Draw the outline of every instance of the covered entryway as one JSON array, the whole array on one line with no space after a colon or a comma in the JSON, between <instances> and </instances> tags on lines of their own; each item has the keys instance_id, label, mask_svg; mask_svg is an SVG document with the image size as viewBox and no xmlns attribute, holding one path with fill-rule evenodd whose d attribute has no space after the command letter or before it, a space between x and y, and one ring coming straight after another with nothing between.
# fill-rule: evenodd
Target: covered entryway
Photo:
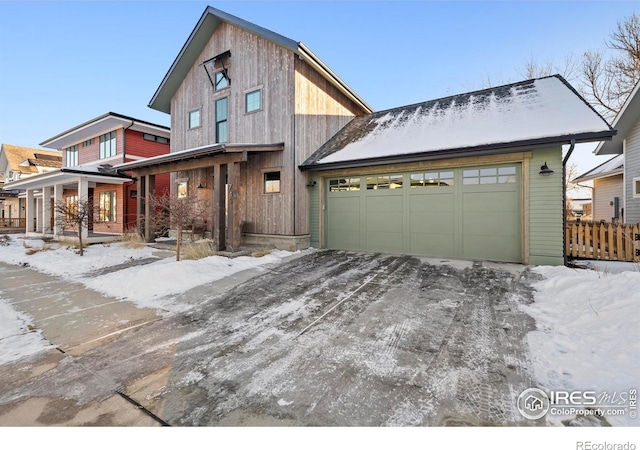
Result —
<instances>
[{"instance_id":1,"label":"covered entryway","mask_svg":"<svg viewBox=\"0 0 640 450\"><path fill-rule=\"evenodd\" d=\"M344 177L334 177L326 179L326 211L325 216L326 244L327 248L385 252L515 262L522 262L522 186L521 163L497 165Z\"/></svg>"}]
</instances>

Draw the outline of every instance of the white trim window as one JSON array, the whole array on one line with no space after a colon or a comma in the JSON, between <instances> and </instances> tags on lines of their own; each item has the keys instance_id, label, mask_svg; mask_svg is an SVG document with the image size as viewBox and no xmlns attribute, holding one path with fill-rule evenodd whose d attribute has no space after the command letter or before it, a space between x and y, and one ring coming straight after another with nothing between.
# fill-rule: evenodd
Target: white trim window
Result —
<instances>
[{"instance_id":1,"label":"white trim window","mask_svg":"<svg viewBox=\"0 0 640 450\"><path fill-rule=\"evenodd\" d=\"M78 159L78 145L75 145L65 149L65 166L67 167L71 167L76 166L79 164Z\"/></svg>"},{"instance_id":2,"label":"white trim window","mask_svg":"<svg viewBox=\"0 0 640 450\"><path fill-rule=\"evenodd\" d=\"M99 222L116 222L116 191L108 191L106 192L99 192Z\"/></svg>"},{"instance_id":3,"label":"white trim window","mask_svg":"<svg viewBox=\"0 0 640 450\"><path fill-rule=\"evenodd\" d=\"M114 157L116 154L116 133L117 132L113 131L102 135L99 138L99 159L104 159Z\"/></svg>"}]
</instances>

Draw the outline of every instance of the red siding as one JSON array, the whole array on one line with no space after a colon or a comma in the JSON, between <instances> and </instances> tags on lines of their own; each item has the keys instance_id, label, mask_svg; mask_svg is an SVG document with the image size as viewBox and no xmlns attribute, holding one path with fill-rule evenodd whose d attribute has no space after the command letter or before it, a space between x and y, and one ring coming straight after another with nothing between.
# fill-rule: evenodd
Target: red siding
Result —
<instances>
[{"instance_id":1,"label":"red siding","mask_svg":"<svg viewBox=\"0 0 640 450\"><path fill-rule=\"evenodd\" d=\"M134 156L147 158L164 154L168 154L170 150L169 144L164 144L143 139L143 133L131 130L126 130L126 157Z\"/></svg>"},{"instance_id":2,"label":"red siding","mask_svg":"<svg viewBox=\"0 0 640 450\"><path fill-rule=\"evenodd\" d=\"M82 143L78 144L79 153L78 158L80 165L89 163L99 161L99 141L100 135L93 137L93 144L87 147L82 147ZM116 130L116 156L123 154L123 138L124 134L122 128ZM109 163L114 164L113 160Z\"/></svg>"}]
</instances>

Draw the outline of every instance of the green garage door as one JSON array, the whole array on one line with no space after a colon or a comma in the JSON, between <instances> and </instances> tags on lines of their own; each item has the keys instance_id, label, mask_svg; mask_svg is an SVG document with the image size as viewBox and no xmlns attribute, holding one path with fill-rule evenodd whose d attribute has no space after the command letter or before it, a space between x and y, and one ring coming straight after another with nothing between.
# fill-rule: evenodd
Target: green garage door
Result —
<instances>
[{"instance_id":1,"label":"green garage door","mask_svg":"<svg viewBox=\"0 0 640 450\"><path fill-rule=\"evenodd\" d=\"M521 169L519 164L454 169L328 179L326 195L326 243L328 248L413 254L517 262L521 262Z\"/></svg>"}]
</instances>

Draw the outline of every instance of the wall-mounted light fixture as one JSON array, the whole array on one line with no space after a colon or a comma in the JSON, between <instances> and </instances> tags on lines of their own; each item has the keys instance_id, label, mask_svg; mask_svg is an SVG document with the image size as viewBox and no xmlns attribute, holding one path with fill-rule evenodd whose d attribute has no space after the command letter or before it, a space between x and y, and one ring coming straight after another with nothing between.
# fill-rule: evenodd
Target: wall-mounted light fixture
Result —
<instances>
[{"instance_id":1,"label":"wall-mounted light fixture","mask_svg":"<svg viewBox=\"0 0 640 450\"><path fill-rule=\"evenodd\" d=\"M199 189L205 189L207 185L205 184L207 183L202 183L202 182L196 187Z\"/></svg>"},{"instance_id":2,"label":"wall-mounted light fixture","mask_svg":"<svg viewBox=\"0 0 640 450\"><path fill-rule=\"evenodd\" d=\"M310 187L315 187L317 185L317 181L313 180L314 181L311 181L305 186Z\"/></svg>"},{"instance_id":3,"label":"wall-mounted light fixture","mask_svg":"<svg viewBox=\"0 0 640 450\"><path fill-rule=\"evenodd\" d=\"M554 171L549 168L546 162L541 166L539 174L541 176L548 176L554 173Z\"/></svg>"}]
</instances>

